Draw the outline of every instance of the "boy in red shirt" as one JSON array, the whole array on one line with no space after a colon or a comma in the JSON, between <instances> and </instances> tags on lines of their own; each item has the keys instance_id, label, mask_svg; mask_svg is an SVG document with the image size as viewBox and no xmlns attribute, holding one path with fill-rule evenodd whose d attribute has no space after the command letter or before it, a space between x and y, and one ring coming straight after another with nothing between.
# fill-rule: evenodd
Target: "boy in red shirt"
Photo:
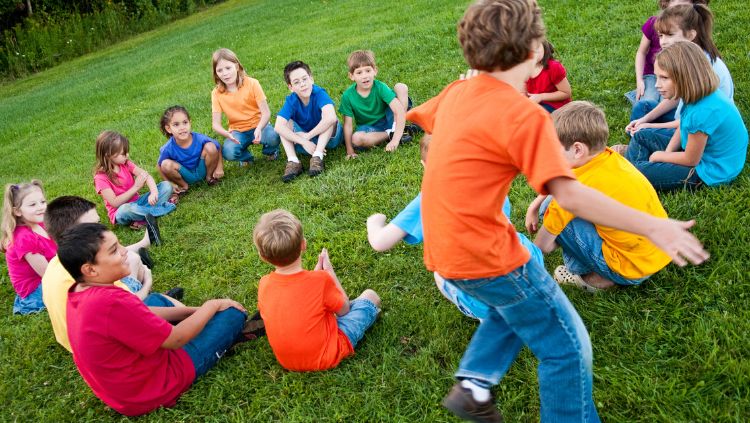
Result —
<instances>
[{"instance_id":1,"label":"boy in red shirt","mask_svg":"<svg viewBox=\"0 0 750 423\"><path fill-rule=\"evenodd\" d=\"M258 307L264 322L267 337L277 359L284 368L295 371L314 371L330 369L337 366L341 360L353 354L355 345L363 338L365 332L375 321L380 310L380 298L373 290L367 289L356 299L350 302L337 277L330 262L327 251L323 249L318 258L318 262L313 271L303 270L301 254L307 247L300 221L288 211L279 209L262 215L253 232L253 238L261 259L275 266L275 271L263 277L259 282L258 295Z\"/></svg>"},{"instance_id":2,"label":"boy in red shirt","mask_svg":"<svg viewBox=\"0 0 750 423\"><path fill-rule=\"evenodd\" d=\"M549 115L522 93L542 54L544 31L540 10L534 0L479 0L468 8L458 27L458 37L468 64L481 74L468 80L453 82L436 97L407 113L407 118L433 135L422 187L422 214L424 229L424 256L426 267L490 307L487 318L481 322L466 350L455 376L459 379L442 403L456 415L476 421L502 421L488 390L501 379L525 344L539 360L538 372L542 422L599 421L592 397L592 351L587 331L571 303L542 266L533 261L518 240L512 225L502 214L502 203L514 178L523 172L530 186L541 194L551 193L562 207L587 221L647 236L656 246L668 253L678 265L703 262L708 256L697 239L686 230L695 222L676 222L633 210L576 181L563 155Z\"/></svg>"},{"instance_id":3,"label":"boy in red shirt","mask_svg":"<svg viewBox=\"0 0 750 423\"><path fill-rule=\"evenodd\" d=\"M132 416L148 413L161 406L171 407L196 379L212 367L230 346L244 338L241 334L246 318L245 309L237 302L227 299L209 300L200 307L161 308L158 315L153 312L136 296L114 285L116 281L130 274L127 251L118 241L117 237L103 225L96 223L83 223L66 230L59 238L58 257L65 268L76 281L68 294L67 317L68 334L74 361L81 375L97 397L121 414ZM181 323L172 326L169 321Z\"/></svg>"}]
</instances>

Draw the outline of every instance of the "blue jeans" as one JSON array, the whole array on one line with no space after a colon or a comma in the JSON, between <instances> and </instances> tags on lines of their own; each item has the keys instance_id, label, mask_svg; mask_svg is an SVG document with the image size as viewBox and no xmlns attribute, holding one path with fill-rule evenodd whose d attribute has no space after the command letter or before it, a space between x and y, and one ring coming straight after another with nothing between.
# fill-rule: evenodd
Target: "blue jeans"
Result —
<instances>
[{"instance_id":1,"label":"blue jeans","mask_svg":"<svg viewBox=\"0 0 750 423\"><path fill-rule=\"evenodd\" d=\"M587 330L574 308L560 288L541 265L532 260L506 275L476 279L450 279L451 283L489 306L488 316L478 326L461 360L456 376L460 379L473 379L493 385L497 384L508 370L522 347L526 345L539 360L538 373L541 408L541 420L547 422L598 422L599 418L593 401L592 350Z\"/></svg>"},{"instance_id":2,"label":"blue jeans","mask_svg":"<svg viewBox=\"0 0 750 423\"><path fill-rule=\"evenodd\" d=\"M13 307L13 314L18 314L25 315L39 312L45 309L42 296L42 284L40 283L38 287L30 294L25 298L21 298L17 293L15 297Z\"/></svg>"},{"instance_id":3,"label":"blue jeans","mask_svg":"<svg viewBox=\"0 0 750 423\"><path fill-rule=\"evenodd\" d=\"M370 301L366 299L356 299L350 302L350 311L343 316L337 317L338 328L345 334L351 343L353 349L363 337L365 332L373 325L379 312L378 308Z\"/></svg>"},{"instance_id":4,"label":"blue jeans","mask_svg":"<svg viewBox=\"0 0 750 423\"><path fill-rule=\"evenodd\" d=\"M339 146L343 139L343 128L340 122L337 122L337 125L335 131L330 138L326 146L326 150L330 150L335 148ZM309 155L304 148L300 145L295 143L295 152L298 154ZM302 128L298 126L295 121L293 124L293 132L303 132ZM316 136L309 140L317 145L318 140L319 136Z\"/></svg>"},{"instance_id":5,"label":"blue jeans","mask_svg":"<svg viewBox=\"0 0 750 423\"><path fill-rule=\"evenodd\" d=\"M650 275L635 279L628 279L611 269L604 258L602 249L603 241L594 224L580 218L575 218L569 222L558 236L555 241L562 249L562 254L565 265L571 273L578 275L585 275L593 272L619 285L639 285L650 277ZM549 195L540 208L540 221L552 199Z\"/></svg>"},{"instance_id":6,"label":"blue jeans","mask_svg":"<svg viewBox=\"0 0 750 423\"><path fill-rule=\"evenodd\" d=\"M661 96L655 86L656 80L656 76L652 74L643 75L644 84L645 88L644 93L639 100L636 100L636 89L626 93L625 94L626 99L634 106L639 101L645 100L658 102L661 100Z\"/></svg>"},{"instance_id":7,"label":"blue jeans","mask_svg":"<svg viewBox=\"0 0 750 423\"><path fill-rule=\"evenodd\" d=\"M182 178L188 185L192 185L202 181L206 179L207 173L207 169L205 163L205 159L201 158L196 168L191 170L180 164L178 171Z\"/></svg>"},{"instance_id":8,"label":"blue jeans","mask_svg":"<svg viewBox=\"0 0 750 423\"><path fill-rule=\"evenodd\" d=\"M237 144L227 139L223 142L222 153L225 160L234 161L250 162L254 161L254 157L248 148L253 144L255 127L247 131L232 131L232 135L241 143ZM262 131L260 144L262 145L262 155L271 156L277 154L279 150L280 138L272 126L266 125Z\"/></svg>"},{"instance_id":9,"label":"blue jeans","mask_svg":"<svg viewBox=\"0 0 750 423\"><path fill-rule=\"evenodd\" d=\"M546 103L543 102L538 104L543 108L549 113L551 114L552 113L556 110L553 106L547 103Z\"/></svg>"},{"instance_id":10,"label":"blue jeans","mask_svg":"<svg viewBox=\"0 0 750 423\"><path fill-rule=\"evenodd\" d=\"M695 168L671 163L657 162L649 162L649 158L653 152L665 150L671 138L665 131L642 129L634 134L626 152L626 157L651 183L656 190L671 190L683 188L694 189L703 185L702 181L695 171Z\"/></svg>"},{"instance_id":11,"label":"blue jeans","mask_svg":"<svg viewBox=\"0 0 750 423\"><path fill-rule=\"evenodd\" d=\"M386 108L385 116L376 122L369 125L358 125L355 132L363 132L367 133L376 132L384 132L389 129L394 129L394 116L392 111L390 108Z\"/></svg>"},{"instance_id":12,"label":"blue jeans","mask_svg":"<svg viewBox=\"0 0 750 423\"><path fill-rule=\"evenodd\" d=\"M164 295L160 293L150 293L143 301L146 306L153 307L173 307L176 305Z\"/></svg>"},{"instance_id":13,"label":"blue jeans","mask_svg":"<svg viewBox=\"0 0 750 423\"><path fill-rule=\"evenodd\" d=\"M183 347L190 357L195 368L196 375L196 379L206 373L209 369L213 367L229 348L233 345L240 335L245 323L246 313L242 312L232 307L215 314L209 321L200 333Z\"/></svg>"},{"instance_id":14,"label":"blue jeans","mask_svg":"<svg viewBox=\"0 0 750 423\"><path fill-rule=\"evenodd\" d=\"M163 216L175 210L176 206L168 201L173 189L171 184L165 180L157 184L158 198L156 204L152 206L148 202L149 193L141 194L136 201L123 204L117 208L115 215L115 223L125 225L137 221L144 221L146 213L158 217Z\"/></svg>"},{"instance_id":15,"label":"blue jeans","mask_svg":"<svg viewBox=\"0 0 750 423\"><path fill-rule=\"evenodd\" d=\"M635 103L631 111L631 121L638 119L646 115L658 105L660 101L642 99ZM675 120L676 106L675 108L658 117L651 122L655 123L663 123L670 122Z\"/></svg>"}]
</instances>

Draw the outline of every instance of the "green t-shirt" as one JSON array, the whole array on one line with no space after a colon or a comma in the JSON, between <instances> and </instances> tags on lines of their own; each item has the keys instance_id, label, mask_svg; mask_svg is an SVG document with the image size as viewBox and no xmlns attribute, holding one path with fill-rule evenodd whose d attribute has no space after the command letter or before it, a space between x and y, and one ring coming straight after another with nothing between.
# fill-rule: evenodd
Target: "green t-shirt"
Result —
<instances>
[{"instance_id":1,"label":"green t-shirt","mask_svg":"<svg viewBox=\"0 0 750 423\"><path fill-rule=\"evenodd\" d=\"M384 117L391 101L396 97L395 92L389 88L386 84L375 79L370 94L366 97L362 97L356 90L356 83L353 84L343 93L340 104L339 111L342 115L352 117L355 121L357 125L370 125L375 123Z\"/></svg>"}]
</instances>

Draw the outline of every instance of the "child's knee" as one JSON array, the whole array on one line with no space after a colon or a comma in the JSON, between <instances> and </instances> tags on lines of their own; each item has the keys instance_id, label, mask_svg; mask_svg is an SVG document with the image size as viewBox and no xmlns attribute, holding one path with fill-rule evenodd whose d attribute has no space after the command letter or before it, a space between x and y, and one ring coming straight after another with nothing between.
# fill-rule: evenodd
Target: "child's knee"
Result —
<instances>
[{"instance_id":1,"label":"child's knee","mask_svg":"<svg viewBox=\"0 0 750 423\"><path fill-rule=\"evenodd\" d=\"M231 161L235 161L239 160L239 147L240 146L229 140L226 140L222 148L222 155L225 160Z\"/></svg>"},{"instance_id":2,"label":"child's knee","mask_svg":"<svg viewBox=\"0 0 750 423\"><path fill-rule=\"evenodd\" d=\"M376 307L380 308L381 304L381 300L379 296L374 290L370 289L365 289L367 290L363 291L359 298L364 299L366 299L372 302Z\"/></svg>"},{"instance_id":3,"label":"child's knee","mask_svg":"<svg viewBox=\"0 0 750 423\"><path fill-rule=\"evenodd\" d=\"M363 132L354 132L352 136L352 144L357 147L359 147L363 146L363 142L365 133Z\"/></svg>"},{"instance_id":4,"label":"child's knee","mask_svg":"<svg viewBox=\"0 0 750 423\"><path fill-rule=\"evenodd\" d=\"M179 170L179 165L177 162L167 159L168 160L163 160L160 166L159 167L160 169L164 174L174 172Z\"/></svg>"},{"instance_id":5,"label":"child's knee","mask_svg":"<svg viewBox=\"0 0 750 423\"><path fill-rule=\"evenodd\" d=\"M402 93L404 94L408 94L408 87L406 84L402 83L399 82L394 85L394 92L398 95Z\"/></svg>"},{"instance_id":6,"label":"child's knee","mask_svg":"<svg viewBox=\"0 0 750 423\"><path fill-rule=\"evenodd\" d=\"M209 142L204 145L202 151L205 157L213 157L217 155L218 151L216 147L213 143Z\"/></svg>"}]
</instances>

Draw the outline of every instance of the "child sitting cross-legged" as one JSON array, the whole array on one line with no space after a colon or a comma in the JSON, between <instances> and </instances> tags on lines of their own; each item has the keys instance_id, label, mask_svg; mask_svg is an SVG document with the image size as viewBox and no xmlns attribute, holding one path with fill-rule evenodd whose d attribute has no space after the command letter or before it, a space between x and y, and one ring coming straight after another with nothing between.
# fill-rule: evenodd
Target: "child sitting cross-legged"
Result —
<instances>
[{"instance_id":1,"label":"child sitting cross-legged","mask_svg":"<svg viewBox=\"0 0 750 423\"><path fill-rule=\"evenodd\" d=\"M60 261L76 282L70 289L67 302L67 317L68 333L74 361L79 372L96 396L119 413L130 416L145 414L162 406L171 407L196 379L206 373L235 342L248 339L241 333L246 326L246 311L238 302L228 299L207 300L201 307L173 307L154 312L136 297L113 284L130 273L126 248L119 244L117 237L103 225L96 223L84 223L68 229L59 238L58 254ZM169 321L180 321L174 327Z\"/></svg>"},{"instance_id":2,"label":"child sitting cross-legged","mask_svg":"<svg viewBox=\"0 0 750 423\"><path fill-rule=\"evenodd\" d=\"M672 260L644 236L589 222L564 209L550 196L539 195L529 206L526 217L526 228L537 235L534 242L543 252L548 253L561 246L565 265L557 268L554 273L555 280L562 284L572 284L591 292L616 286L638 285L663 268ZM553 122L562 146L563 154L573 168L573 172L580 182L626 205L655 217L668 217L654 189L645 176L622 156L607 148L608 128L604 112L590 102L574 101L552 113ZM543 226L538 226L540 209L543 215Z\"/></svg>"},{"instance_id":3,"label":"child sitting cross-legged","mask_svg":"<svg viewBox=\"0 0 750 423\"><path fill-rule=\"evenodd\" d=\"M294 371L318 371L336 367L341 360L351 355L367 329L374 323L380 310L380 298L373 290L367 289L356 299L350 302L335 273L325 248L319 254L317 264L313 271L303 270L301 257L307 246L300 221L288 211L277 209L261 216L253 231L253 239L261 259L275 266L275 271L263 277L259 282L258 295L258 307L264 322L269 342L278 361L284 368Z\"/></svg>"}]
</instances>

